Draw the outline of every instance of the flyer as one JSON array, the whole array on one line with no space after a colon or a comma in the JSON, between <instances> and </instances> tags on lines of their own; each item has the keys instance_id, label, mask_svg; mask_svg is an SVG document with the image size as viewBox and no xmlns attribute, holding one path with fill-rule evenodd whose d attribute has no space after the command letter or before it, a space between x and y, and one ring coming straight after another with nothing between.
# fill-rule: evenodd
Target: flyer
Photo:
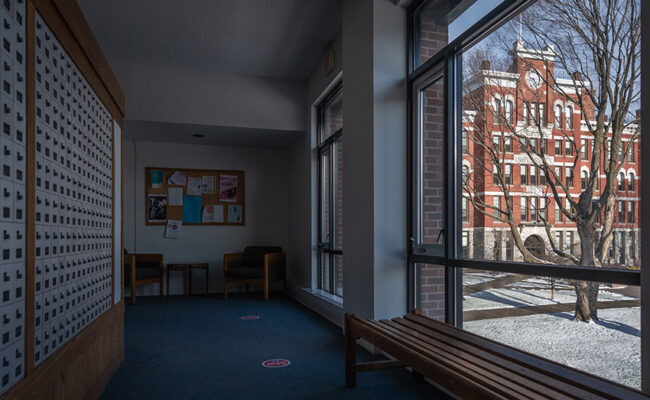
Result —
<instances>
[{"instance_id":1,"label":"flyer","mask_svg":"<svg viewBox=\"0 0 650 400\"><path fill-rule=\"evenodd\" d=\"M161 170L151 170L150 172L151 186L153 188L162 188L163 176L163 171Z\"/></svg>"},{"instance_id":2,"label":"flyer","mask_svg":"<svg viewBox=\"0 0 650 400\"><path fill-rule=\"evenodd\" d=\"M202 223L220 223L224 222L223 212L224 210L223 205L214 205L205 205L203 210L202 219Z\"/></svg>"},{"instance_id":3,"label":"flyer","mask_svg":"<svg viewBox=\"0 0 650 400\"><path fill-rule=\"evenodd\" d=\"M181 171L175 171L174 173L170 175L167 181L168 185L174 185L185 186L187 181L185 173Z\"/></svg>"},{"instance_id":4,"label":"flyer","mask_svg":"<svg viewBox=\"0 0 650 400\"><path fill-rule=\"evenodd\" d=\"M241 223L242 221L242 207L238 205L229 205L228 208L228 223Z\"/></svg>"},{"instance_id":5,"label":"flyer","mask_svg":"<svg viewBox=\"0 0 650 400\"><path fill-rule=\"evenodd\" d=\"M188 177L187 190L187 195L194 196L200 196L201 194L201 177Z\"/></svg>"},{"instance_id":6,"label":"flyer","mask_svg":"<svg viewBox=\"0 0 650 400\"><path fill-rule=\"evenodd\" d=\"M216 192L216 176L203 176L201 186L202 184L202 193L205 194L215 194Z\"/></svg>"},{"instance_id":7,"label":"flyer","mask_svg":"<svg viewBox=\"0 0 650 400\"><path fill-rule=\"evenodd\" d=\"M169 220L166 227L165 234L165 238L168 239L180 239L182 236L182 221L174 220Z\"/></svg>"},{"instance_id":8,"label":"flyer","mask_svg":"<svg viewBox=\"0 0 650 400\"><path fill-rule=\"evenodd\" d=\"M148 221L165 221L167 218L167 195L161 194L148 194Z\"/></svg>"},{"instance_id":9,"label":"flyer","mask_svg":"<svg viewBox=\"0 0 650 400\"><path fill-rule=\"evenodd\" d=\"M181 188L168 188L168 205L171 206L182 206L183 204L183 189Z\"/></svg>"},{"instance_id":10,"label":"flyer","mask_svg":"<svg viewBox=\"0 0 650 400\"><path fill-rule=\"evenodd\" d=\"M230 175L220 175L220 189L219 200L225 202L237 202L238 198L237 188L238 182L238 177Z\"/></svg>"},{"instance_id":11,"label":"flyer","mask_svg":"<svg viewBox=\"0 0 650 400\"><path fill-rule=\"evenodd\" d=\"M197 196L185 195L183 201L184 203L182 217L182 221L186 223L201 223L202 200L201 196Z\"/></svg>"}]
</instances>

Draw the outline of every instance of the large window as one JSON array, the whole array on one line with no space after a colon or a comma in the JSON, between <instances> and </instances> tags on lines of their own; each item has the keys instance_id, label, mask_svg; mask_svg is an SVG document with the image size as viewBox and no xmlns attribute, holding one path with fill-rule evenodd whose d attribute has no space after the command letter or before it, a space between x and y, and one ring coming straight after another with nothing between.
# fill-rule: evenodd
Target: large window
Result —
<instances>
[{"instance_id":1,"label":"large window","mask_svg":"<svg viewBox=\"0 0 650 400\"><path fill-rule=\"evenodd\" d=\"M449 16L432 25L422 23L424 16L446 15L427 12L443 2L417 0L411 9L413 35L410 78L412 169L411 246L409 267L413 269L410 306L459 327L552 360L640 389L641 385L641 320L647 321L649 312L640 307L641 243L641 170L634 162L641 153L640 0L510 0L499 2L458 1L457 19L471 8L487 24L455 26L455 43L447 46L445 32L457 20ZM422 38L440 38L441 42L424 58L423 43ZM428 282L423 267L435 272L436 280ZM603 91L617 94L605 101L598 95ZM434 306L430 299L444 298L444 310L437 301ZM595 64L607 60L608 69Z\"/></svg>"},{"instance_id":2,"label":"large window","mask_svg":"<svg viewBox=\"0 0 650 400\"><path fill-rule=\"evenodd\" d=\"M319 289L343 297L343 253L342 249L343 237L343 198L342 194L343 172L343 102L341 86L338 86L318 107L318 120L319 188L320 192L319 201L318 278Z\"/></svg>"}]
</instances>

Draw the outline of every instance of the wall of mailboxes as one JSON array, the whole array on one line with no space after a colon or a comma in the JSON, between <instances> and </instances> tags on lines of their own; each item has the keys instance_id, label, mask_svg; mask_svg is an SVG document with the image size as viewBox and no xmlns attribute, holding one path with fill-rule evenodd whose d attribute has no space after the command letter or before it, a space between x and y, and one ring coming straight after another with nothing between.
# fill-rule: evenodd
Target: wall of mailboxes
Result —
<instances>
[{"instance_id":1,"label":"wall of mailboxes","mask_svg":"<svg viewBox=\"0 0 650 400\"><path fill-rule=\"evenodd\" d=\"M34 362L37 366L111 306L112 276L112 117L40 15L36 12L35 25L35 172L35 262ZM0 230L0 395L24 377L25 329L25 293L26 121L25 0L0 0L1 42L0 64L2 133L0 137L1 160L0 191L1 200Z\"/></svg>"}]
</instances>

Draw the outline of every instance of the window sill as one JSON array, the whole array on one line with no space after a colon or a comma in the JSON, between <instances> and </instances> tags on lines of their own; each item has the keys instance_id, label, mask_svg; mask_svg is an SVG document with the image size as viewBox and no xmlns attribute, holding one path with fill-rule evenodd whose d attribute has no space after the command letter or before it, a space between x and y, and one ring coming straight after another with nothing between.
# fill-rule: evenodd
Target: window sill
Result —
<instances>
[{"instance_id":1,"label":"window sill","mask_svg":"<svg viewBox=\"0 0 650 400\"><path fill-rule=\"evenodd\" d=\"M335 306L342 308L343 306L343 298L323 290L317 289L303 289L311 294L316 296L329 303Z\"/></svg>"}]
</instances>

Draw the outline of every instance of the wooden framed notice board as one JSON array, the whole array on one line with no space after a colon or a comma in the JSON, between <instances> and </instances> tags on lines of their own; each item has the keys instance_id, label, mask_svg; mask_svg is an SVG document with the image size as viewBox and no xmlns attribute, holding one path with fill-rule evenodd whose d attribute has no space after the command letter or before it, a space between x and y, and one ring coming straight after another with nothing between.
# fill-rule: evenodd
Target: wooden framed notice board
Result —
<instances>
[{"instance_id":1,"label":"wooden framed notice board","mask_svg":"<svg viewBox=\"0 0 650 400\"><path fill-rule=\"evenodd\" d=\"M230 225L241 226L245 225L245 171L175 168L166 168L146 167L145 172L145 225L167 225L167 221L182 221L182 225Z\"/></svg>"}]
</instances>

